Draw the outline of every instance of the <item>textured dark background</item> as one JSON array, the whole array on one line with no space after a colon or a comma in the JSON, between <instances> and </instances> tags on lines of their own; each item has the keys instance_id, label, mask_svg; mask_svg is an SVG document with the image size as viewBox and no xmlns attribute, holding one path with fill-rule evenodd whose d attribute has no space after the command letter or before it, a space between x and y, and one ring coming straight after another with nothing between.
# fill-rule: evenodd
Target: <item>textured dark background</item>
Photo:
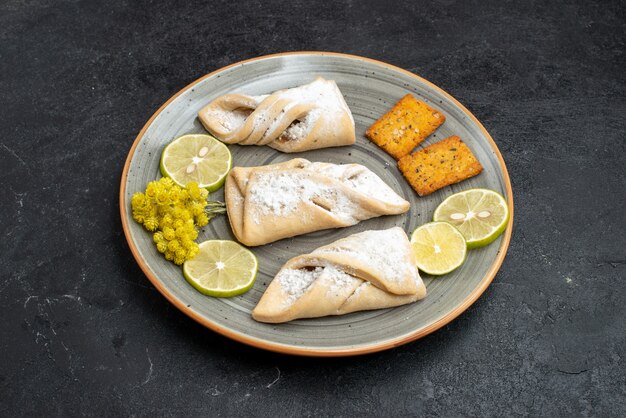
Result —
<instances>
[{"instance_id":1,"label":"textured dark background","mask_svg":"<svg viewBox=\"0 0 626 418\"><path fill-rule=\"evenodd\" d=\"M626 412L626 214L626 3L617 1L529 2L494 1L382 2L349 1L341 5L320 0L260 2L216 1L193 5L186 1L3 1L0 5L0 202L0 415L262 415L493 416L497 415L566 416L624 416ZM515 228L508 255L495 280L478 302L451 324L424 339L390 351L355 358L307 359L268 353L232 342L198 325L171 306L149 283L132 257L121 230L117 197L122 166L137 132L156 109L182 87L206 73L236 61L270 53L294 50L329 50L366 56L401 66L437 84L467 106L486 126L502 151L512 179L516 208Z\"/></svg>"}]
</instances>

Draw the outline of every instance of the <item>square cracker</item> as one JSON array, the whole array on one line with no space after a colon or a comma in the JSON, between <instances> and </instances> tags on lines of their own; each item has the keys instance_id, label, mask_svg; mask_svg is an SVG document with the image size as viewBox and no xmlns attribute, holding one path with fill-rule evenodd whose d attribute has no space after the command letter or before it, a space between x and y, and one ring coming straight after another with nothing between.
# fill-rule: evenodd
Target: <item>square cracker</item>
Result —
<instances>
[{"instance_id":1,"label":"square cracker","mask_svg":"<svg viewBox=\"0 0 626 418\"><path fill-rule=\"evenodd\" d=\"M421 101L416 99L411 95L407 94L369 128L365 134L368 138L397 160L408 154L436 130L445 120L445 115Z\"/></svg>"},{"instance_id":2,"label":"square cracker","mask_svg":"<svg viewBox=\"0 0 626 418\"><path fill-rule=\"evenodd\" d=\"M457 136L451 136L414 153L401 158L398 162L399 169L415 191L421 196L426 196L439 189L477 175L484 169L465 143Z\"/></svg>"}]
</instances>

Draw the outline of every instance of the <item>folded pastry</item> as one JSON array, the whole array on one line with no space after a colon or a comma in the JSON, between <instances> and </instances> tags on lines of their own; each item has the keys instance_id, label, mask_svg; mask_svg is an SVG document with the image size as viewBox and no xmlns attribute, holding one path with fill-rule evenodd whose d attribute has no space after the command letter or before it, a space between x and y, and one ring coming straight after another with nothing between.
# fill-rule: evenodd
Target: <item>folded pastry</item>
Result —
<instances>
[{"instance_id":1,"label":"folded pastry","mask_svg":"<svg viewBox=\"0 0 626 418\"><path fill-rule=\"evenodd\" d=\"M398 306L420 300L426 296L426 288L419 275L409 241L402 228L395 227L387 230L361 232L316 249L311 253L293 258L284 265L270 284L251 314L254 319L261 322L278 323L300 318L308 318L344 314L356 311L378 309Z\"/></svg>"},{"instance_id":2,"label":"folded pastry","mask_svg":"<svg viewBox=\"0 0 626 418\"><path fill-rule=\"evenodd\" d=\"M363 220L384 215L394 215L406 212L409 208L409 203L398 195L375 174L367 168L358 164L339 165L319 162L312 163L305 159L293 159L286 162L260 167L235 167L230 171L225 184L225 198L229 221L234 234L241 243L250 246L261 245L285 238L325 229L351 226Z\"/></svg>"},{"instance_id":3,"label":"folded pastry","mask_svg":"<svg viewBox=\"0 0 626 418\"><path fill-rule=\"evenodd\" d=\"M267 145L283 152L297 152L314 149L355 144L355 129L353 117L344 99L335 82L318 77L311 83L293 88L277 91L270 95L252 96L237 94L227 94L219 97L202 109L198 115L200 120L207 130L217 138L228 144L253 145Z\"/></svg>"}]
</instances>

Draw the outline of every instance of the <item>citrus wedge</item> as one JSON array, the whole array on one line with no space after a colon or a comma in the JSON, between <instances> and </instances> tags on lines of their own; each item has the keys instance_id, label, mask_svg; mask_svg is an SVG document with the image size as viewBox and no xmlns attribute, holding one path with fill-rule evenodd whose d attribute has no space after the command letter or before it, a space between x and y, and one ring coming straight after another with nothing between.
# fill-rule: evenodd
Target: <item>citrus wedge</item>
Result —
<instances>
[{"instance_id":1,"label":"citrus wedge","mask_svg":"<svg viewBox=\"0 0 626 418\"><path fill-rule=\"evenodd\" d=\"M232 165L232 157L226 145L209 135L195 134L190 134L179 137L165 147L160 160L160 169L163 176L171 178L174 182L183 187L190 182L196 182L199 187L207 189L211 192L221 188Z\"/></svg>"},{"instance_id":2,"label":"citrus wedge","mask_svg":"<svg viewBox=\"0 0 626 418\"><path fill-rule=\"evenodd\" d=\"M199 252L191 259L185 262L183 266L183 273L186 280L200 292L209 296L220 297L230 297L239 295L249 290L252 286L256 278L258 266L257 259L252 252L234 241L220 240L208 240L199 244Z\"/></svg>"},{"instance_id":3,"label":"citrus wedge","mask_svg":"<svg viewBox=\"0 0 626 418\"><path fill-rule=\"evenodd\" d=\"M469 249L477 248L488 245L501 235L509 222L509 211L507 203L503 196L493 190L485 189L472 189L454 194L445 199L437 208L434 213L433 220L447 222L453 225L462 233L466 240Z\"/></svg>"},{"instance_id":4,"label":"citrus wedge","mask_svg":"<svg viewBox=\"0 0 626 418\"><path fill-rule=\"evenodd\" d=\"M435 275L442 275L450 272L457 268L464 262L466 254L467 248L465 240L459 231L454 227L448 223L442 222L431 222L418 227L413 233L411 237L411 246L416 259L417 267L422 271L428 274Z\"/></svg>"}]
</instances>

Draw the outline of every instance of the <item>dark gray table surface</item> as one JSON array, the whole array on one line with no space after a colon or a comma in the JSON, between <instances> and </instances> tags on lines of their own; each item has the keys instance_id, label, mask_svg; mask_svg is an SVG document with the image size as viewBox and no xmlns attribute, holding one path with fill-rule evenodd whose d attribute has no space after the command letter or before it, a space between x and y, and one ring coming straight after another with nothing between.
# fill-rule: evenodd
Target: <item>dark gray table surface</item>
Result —
<instances>
[{"instance_id":1,"label":"dark gray table surface","mask_svg":"<svg viewBox=\"0 0 626 418\"><path fill-rule=\"evenodd\" d=\"M275 1L271 2L97 1L4 1L0 5L0 202L0 415L273 416L624 416L626 412L626 214L626 5L623 1L521 2L499 1L377 2ZM135 136L153 112L175 92L202 75L236 61L265 54L296 50L338 51L374 58L403 67L437 84L467 106L493 135L507 163L514 191L516 216L512 241L503 266L483 296L459 318L430 336L393 350L360 357L333 359L307 359L264 352L226 339L192 321L167 302L152 286L134 261L121 230L118 195L122 167Z\"/></svg>"}]
</instances>

